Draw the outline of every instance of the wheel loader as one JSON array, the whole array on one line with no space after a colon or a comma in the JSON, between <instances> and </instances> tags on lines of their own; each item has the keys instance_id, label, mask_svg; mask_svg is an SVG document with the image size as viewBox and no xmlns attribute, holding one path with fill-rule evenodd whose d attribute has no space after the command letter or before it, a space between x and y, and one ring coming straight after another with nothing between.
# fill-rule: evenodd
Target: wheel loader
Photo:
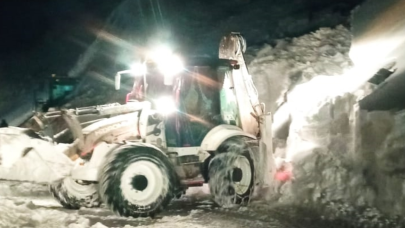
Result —
<instances>
[{"instance_id":1,"label":"wheel loader","mask_svg":"<svg viewBox=\"0 0 405 228\"><path fill-rule=\"evenodd\" d=\"M110 104L51 112L34 117L37 131L47 132L54 143L64 143L69 145L64 153L72 158L80 156L68 176L50 184L50 190L54 197L66 208L95 207L103 203L118 215L138 217L152 216L161 211L175 197L181 196L187 188L196 187L208 184L214 201L221 206L231 206L236 204L247 203L264 189L268 187L273 165L271 129L271 114L265 112L264 104L259 102L258 95L242 55L245 50L246 42L239 33L231 33L221 39L218 59L190 58L184 59L166 50L162 52L152 52L142 61L129 70L118 72L115 78L116 89L120 89L121 77L128 75L134 79L133 87L126 97L126 104Z\"/></svg>"}]
</instances>

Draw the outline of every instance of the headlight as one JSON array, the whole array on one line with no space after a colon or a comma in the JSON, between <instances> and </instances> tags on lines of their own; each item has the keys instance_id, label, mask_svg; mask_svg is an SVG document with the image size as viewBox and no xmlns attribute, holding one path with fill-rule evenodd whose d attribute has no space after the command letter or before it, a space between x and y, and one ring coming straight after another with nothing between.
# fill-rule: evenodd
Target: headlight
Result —
<instances>
[{"instance_id":1,"label":"headlight","mask_svg":"<svg viewBox=\"0 0 405 228\"><path fill-rule=\"evenodd\" d=\"M176 111L177 110L176 105L174 101L171 97L167 96L163 97L162 97L155 100L156 110L160 113L164 115L168 115Z\"/></svg>"},{"instance_id":2,"label":"headlight","mask_svg":"<svg viewBox=\"0 0 405 228\"><path fill-rule=\"evenodd\" d=\"M173 55L168 59L157 64L161 72L165 75L169 76L173 76L178 73L182 71L184 67L182 62L180 58L177 56Z\"/></svg>"},{"instance_id":3,"label":"headlight","mask_svg":"<svg viewBox=\"0 0 405 228\"><path fill-rule=\"evenodd\" d=\"M169 48L165 46L160 46L162 47L157 48L151 53L151 57L157 64L160 71L166 76L172 76L180 72L184 69L184 65L179 56L175 55Z\"/></svg>"}]
</instances>

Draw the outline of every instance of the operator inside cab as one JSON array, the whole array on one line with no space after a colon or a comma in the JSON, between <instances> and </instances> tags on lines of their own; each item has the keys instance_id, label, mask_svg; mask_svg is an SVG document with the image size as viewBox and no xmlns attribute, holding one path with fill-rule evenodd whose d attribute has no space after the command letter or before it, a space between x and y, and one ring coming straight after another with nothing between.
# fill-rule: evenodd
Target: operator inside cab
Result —
<instances>
[{"instance_id":1,"label":"operator inside cab","mask_svg":"<svg viewBox=\"0 0 405 228\"><path fill-rule=\"evenodd\" d=\"M164 84L164 75L153 65L148 65L148 71L146 77L140 77L136 78L131 92L127 98L129 100L134 99L140 101L146 100L151 102L154 109L159 110L158 103L154 102L162 97L169 97L175 107L175 111L165 115L165 122L167 142L168 146L175 147L200 146L203 139L209 130L218 125L224 123L222 119L220 107L220 93L223 83L219 80L223 80L224 70L219 68L217 63L205 63L203 64L192 64L188 66L182 71L173 77L173 84L169 86Z\"/></svg>"}]
</instances>

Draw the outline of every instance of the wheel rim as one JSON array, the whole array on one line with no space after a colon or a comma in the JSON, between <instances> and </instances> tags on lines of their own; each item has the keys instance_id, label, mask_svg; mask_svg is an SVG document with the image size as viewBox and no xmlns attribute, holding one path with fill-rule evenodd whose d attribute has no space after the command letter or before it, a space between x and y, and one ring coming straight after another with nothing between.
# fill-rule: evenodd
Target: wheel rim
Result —
<instances>
[{"instance_id":1,"label":"wheel rim","mask_svg":"<svg viewBox=\"0 0 405 228\"><path fill-rule=\"evenodd\" d=\"M96 193L97 191L93 184L89 184L85 185L77 183L75 180L70 177L66 177L63 179L63 183L67 191L73 196L74 196L79 199L83 199L87 197Z\"/></svg>"},{"instance_id":2,"label":"wheel rim","mask_svg":"<svg viewBox=\"0 0 405 228\"><path fill-rule=\"evenodd\" d=\"M237 156L237 157L234 162L233 167L232 179L234 187L235 193L239 195L242 195L249 191L250 186L252 179L252 174L251 165L248 159L244 156Z\"/></svg>"},{"instance_id":3,"label":"wheel rim","mask_svg":"<svg viewBox=\"0 0 405 228\"><path fill-rule=\"evenodd\" d=\"M128 166L121 177L121 189L122 193L126 200L133 204L144 206L148 205L156 201L167 189L167 185L168 181L165 177L162 171L155 163L148 161L139 161L135 162Z\"/></svg>"}]
</instances>

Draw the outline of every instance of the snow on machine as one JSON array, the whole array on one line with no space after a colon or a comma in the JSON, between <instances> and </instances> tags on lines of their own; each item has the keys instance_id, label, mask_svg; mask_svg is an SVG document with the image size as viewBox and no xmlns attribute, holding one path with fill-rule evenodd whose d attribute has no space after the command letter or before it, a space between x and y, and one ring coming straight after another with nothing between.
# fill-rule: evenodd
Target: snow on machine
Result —
<instances>
[{"instance_id":1,"label":"snow on machine","mask_svg":"<svg viewBox=\"0 0 405 228\"><path fill-rule=\"evenodd\" d=\"M128 73L134 77L133 89L127 96L127 103L123 105L114 104L58 111L35 117L40 130L46 131L45 122L49 123L58 118L62 118L64 123L52 127L52 143L68 145L63 153L72 158L80 154L68 175L50 185L50 189L55 198L66 208L73 208L98 206L102 202L112 210L123 216L150 216L157 213L168 204L173 197L181 195L187 188L202 185L207 182L215 202L222 206L246 203L262 189L268 187L273 166L271 128L271 114L265 112L265 107L258 99L258 95L244 61L243 54L246 43L240 33L232 33L221 40L218 59L196 58L183 61L177 56L168 51L156 52L129 70L118 72L116 76L116 89L120 88L121 75Z\"/></svg>"}]
</instances>

